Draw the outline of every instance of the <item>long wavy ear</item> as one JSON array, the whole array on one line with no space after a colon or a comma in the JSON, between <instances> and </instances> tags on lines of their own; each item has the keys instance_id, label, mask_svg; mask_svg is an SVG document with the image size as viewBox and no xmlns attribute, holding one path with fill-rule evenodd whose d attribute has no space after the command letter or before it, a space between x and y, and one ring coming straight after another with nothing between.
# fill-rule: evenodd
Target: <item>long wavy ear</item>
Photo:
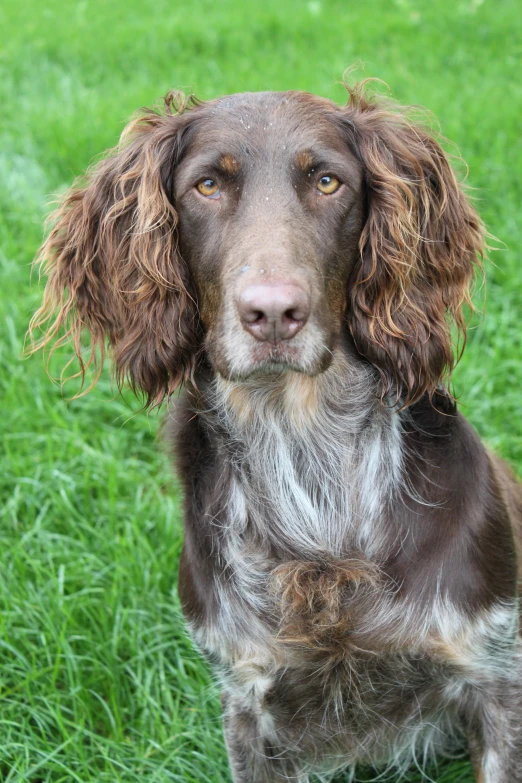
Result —
<instances>
[{"instance_id":1,"label":"long wavy ear","mask_svg":"<svg viewBox=\"0 0 522 783\"><path fill-rule=\"evenodd\" d=\"M199 342L197 306L187 270L177 248L177 214L171 202L172 182L175 168L186 146L195 110L184 101L181 106L179 96L169 95L165 100L165 113L147 110L127 126L117 148L89 171L83 184L76 183L65 196L54 216L54 225L37 258L48 276L42 306L32 319L29 330L32 340L30 352L47 347L53 349L71 341L79 364L82 383L88 367L93 369L93 385L101 373L107 343L111 349L118 383L128 380L132 388L144 392L148 404L158 403L191 374ZM85 351L85 331L90 337L90 347Z\"/></svg>"},{"instance_id":2,"label":"long wavy ear","mask_svg":"<svg viewBox=\"0 0 522 783\"><path fill-rule=\"evenodd\" d=\"M365 96L363 83L349 90L350 99L342 113L350 148L363 164L366 185L367 215L360 241L360 258L349 283L347 318L357 347L380 371L383 383L383 394L404 405L412 404L426 393L430 395L447 380L454 364L450 324L455 324L464 345L466 325L462 306L471 305L470 291L478 258L482 256L484 245L483 226L461 189L442 148L424 128L409 121L407 111Z\"/></svg>"}]
</instances>

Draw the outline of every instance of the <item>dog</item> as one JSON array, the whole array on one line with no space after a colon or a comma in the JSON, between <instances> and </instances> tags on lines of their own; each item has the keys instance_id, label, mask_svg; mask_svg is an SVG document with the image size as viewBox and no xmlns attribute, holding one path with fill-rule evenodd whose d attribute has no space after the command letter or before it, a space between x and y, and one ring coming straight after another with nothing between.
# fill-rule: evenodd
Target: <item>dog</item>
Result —
<instances>
[{"instance_id":1,"label":"dog","mask_svg":"<svg viewBox=\"0 0 522 783\"><path fill-rule=\"evenodd\" d=\"M522 782L522 677L517 566L522 552L522 490L507 465L486 449L458 409L448 387L455 356L451 328L464 339L470 291L484 248L484 228L436 139L408 111L372 94L364 84L349 88L346 106L303 92L237 94L203 103L170 92L163 109L145 110L128 125L118 146L65 195L40 255L48 276L42 307L32 320L33 349L71 341L83 375L89 367L95 383L108 345L117 378L145 396L145 405L157 405L183 387L168 413L166 431L185 490L184 545L179 574L179 595L192 637L211 662L221 682L225 738L235 783L307 782L312 774L328 775L363 764L400 769L466 744L479 782Z\"/></svg>"}]
</instances>

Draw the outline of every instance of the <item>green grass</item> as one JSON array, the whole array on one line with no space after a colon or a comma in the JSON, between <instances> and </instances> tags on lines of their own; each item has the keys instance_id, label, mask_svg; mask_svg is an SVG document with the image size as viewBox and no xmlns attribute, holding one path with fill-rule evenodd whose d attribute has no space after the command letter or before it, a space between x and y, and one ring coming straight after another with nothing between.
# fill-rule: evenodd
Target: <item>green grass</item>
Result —
<instances>
[{"instance_id":1,"label":"green grass","mask_svg":"<svg viewBox=\"0 0 522 783\"><path fill-rule=\"evenodd\" d=\"M470 334L469 347L454 380L465 411L485 440L522 470L521 364L519 323L522 301L519 250L522 240L519 220L522 197L520 114L520 10L515 0L442 0L433 2L329 0L298 3L266 0L256 6L237 0L187 2L161 0L5 1L0 9L0 309L0 428L3 443L0 488L0 780L5 781L212 782L230 780L221 734L217 690L185 635L175 588L180 542L179 495L169 467L156 440L160 417L139 414L136 402L116 396L106 374L91 395L68 404L44 373L40 356L22 363L20 355L26 325L42 294L36 280L30 285L30 262L41 239L48 195L64 188L102 150L115 143L126 119L137 107L153 103L172 86L193 89L202 98L242 90L299 88L344 100L337 82L345 67L358 60L365 63L364 74L384 78L398 101L426 105L439 119L443 133L456 142L470 166L469 181L488 227L505 245L488 266L488 303L485 321ZM439 783L473 780L468 764L441 764L431 777Z\"/></svg>"}]
</instances>

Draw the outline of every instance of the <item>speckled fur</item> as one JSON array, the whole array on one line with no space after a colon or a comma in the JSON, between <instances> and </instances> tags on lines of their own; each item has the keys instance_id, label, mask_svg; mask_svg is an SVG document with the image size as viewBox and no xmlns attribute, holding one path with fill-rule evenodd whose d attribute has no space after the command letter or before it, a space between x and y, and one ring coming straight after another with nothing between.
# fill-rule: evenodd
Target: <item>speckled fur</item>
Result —
<instances>
[{"instance_id":1,"label":"speckled fur","mask_svg":"<svg viewBox=\"0 0 522 783\"><path fill-rule=\"evenodd\" d=\"M409 506L443 513L439 503L422 488L406 485L403 472L409 445L404 433L416 416L374 404L365 384L350 383L342 395L339 378L347 377L347 358L337 357L331 370L318 378L300 401L306 408L313 400L308 420L295 399L292 416L285 410L286 386L294 380L283 375L239 387L211 381L197 418L199 429L208 433L218 450L220 499L211 512L213 570L209 587L215 596L214 610L186 608L194 638L214 663L225 693L225 732L235 781L307 780L310 773L326 775L364 763L404 769L413 763L421 767L438 752L463 751L475 725L494 726L499 714L491 699L514 701L514 716L522 704L513 687L522 670L518 650L518 602L514 598L492 601L486 606L466 610L436 576L425 595L408 591L390 556L401 539L389 515ZM490 783L496 750L492 747L478 762ZM503 735L513 735L513 755L521 750L514 717ZM366 485L357 478L370 462L374 462L372 480ZM338 428L343 426L344 442L338 449L335 445ZM372 487L372 504L364 498L364 486ZM301 509L293 518L284 517L292 507ZM336 509L340 509L344 519L331 520ZM481 733L480 748L488 739Z\"/></svg>"},{"instance_id":2,"label":"speckled fur","mask_svg":"<svg viewBox=\"0 0 522 783\"><path fill-rule=\"evenodd\" d=\"M39 256L48 278L43 304L30 323L34 350L71 342L83 377L90 365L97 379L108 347L113 358L116 378L144 394L149 405L160 403L183 383L186 388L169 420L168 436L185 489L184 543L178 590L192 635L213 664L223 686L225 736L235 783L307 782L310 775L367 763L401 768L468 743L479 782L522 783L522 658L519 633L519 565L522 559L522 490L504 463L487 452L449 394L449 374L455 362L451 326L464 339L472 282L484 245L484 229L436 139L404 109L369 95L361 85L350 88L345 107L307 93L245 93L204 103L168 94L164 111L146 110L128 125L118 146L65 195ZM306 307L279 312L297 331L251 332L241 306L246 291L266 286L298 292ZM211 199L198 187L209 177L213 185ZM268 313L257 307L249 314L261 323ZM320 185L326 180L336 186L326 194Z\"/></svg>"}]
</instances>

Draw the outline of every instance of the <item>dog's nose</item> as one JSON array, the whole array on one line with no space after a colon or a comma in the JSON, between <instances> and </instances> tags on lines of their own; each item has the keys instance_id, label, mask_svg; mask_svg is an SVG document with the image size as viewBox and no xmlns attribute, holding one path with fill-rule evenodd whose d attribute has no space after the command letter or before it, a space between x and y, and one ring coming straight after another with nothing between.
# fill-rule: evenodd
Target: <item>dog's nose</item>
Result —
<instances>
[{"instance_id":1,"label":"dog's nose","mask_svg":"<svg viewBox=\"0 0 522 783\"><path fill-rule=\"evenodd\" d=\"M260 341L275 341L291 339L305 325L310 313L310 303L308 293L296 283L250 284L241 292L237 305L241 322L244 328Z\"/></svg>"}]
</instances>

